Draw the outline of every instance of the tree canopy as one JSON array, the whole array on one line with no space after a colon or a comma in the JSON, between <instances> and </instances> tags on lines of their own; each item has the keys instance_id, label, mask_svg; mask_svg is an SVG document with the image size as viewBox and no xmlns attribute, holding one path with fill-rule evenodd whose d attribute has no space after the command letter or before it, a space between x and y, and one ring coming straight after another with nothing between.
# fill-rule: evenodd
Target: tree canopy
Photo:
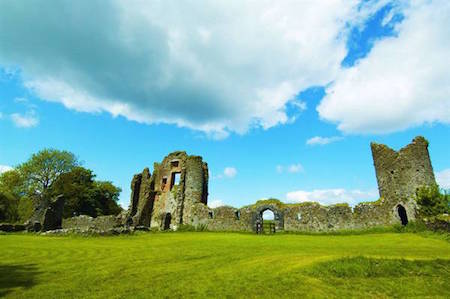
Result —
<instances>
[{"instance_id":1,"label":"tree canopy","mask_svg":"<svg viewBox=\"0 0 450 299\"><path fill-rule=\"evenodd\" d=\"M23 184L24 190L31 196L36 196L42 199L46 196L46 193L55 180L62 174L69 172L75 167L79 165L79 163L75 155L67 151L61 151L53 149L45 149L32 155L30 159L17 167L17 168L23 179Z\"/></svg>"},{"instance_id":2,"label":"tree canopy","mask_svg":"<svg viewBox=\"0 0 450 299\"><path fill-rule=\"evenodd\" d=\"M74 215L88 215L94 217L101 215L118 214L121 210L118 201L121 189L106 181L95 181L95 175L91 170L84 168L73 153L66 151L61 151L53 149L45 149L32 155L29 160L19 165L15 168L0 175L0 222L11 222L26 221L31 215L33 211L33 203L36 204L44 200L48 200L61 194L65 197L64 217L70 217Z\"/></svg>"}]
</instances>

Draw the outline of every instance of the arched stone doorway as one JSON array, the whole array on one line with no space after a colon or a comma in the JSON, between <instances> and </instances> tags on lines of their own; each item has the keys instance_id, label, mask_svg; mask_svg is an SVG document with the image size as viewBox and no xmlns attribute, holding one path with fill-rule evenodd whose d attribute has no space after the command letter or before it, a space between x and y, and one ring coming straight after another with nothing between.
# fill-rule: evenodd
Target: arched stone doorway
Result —
<instances>
[{"instance_id":1,"label":"arched stone doorway","mask_svg":"<svg viewBox=\"0 0 450 299\"><path fill-rule=\"evenodd\" d=\"M401 224L404 226L408 224L408 218L406 210L401 204L397 205L397 212L399 217L401 221Z\"/></svg>"},{"instance_id":2,"label":"arched stone doorway","mask_svg":"<svg viewBox=\"0 0 450 299\"><path fill-rule=\"evenodd\" d=\"M263 225L265 219L267 220L273 221L273 222L275 226L275 231L279 231L284 229L284 213L275 205L264 205L257 208L253 215L253 227L255 232L257 232L258 225ZM267 215L267 219L266 218Z\"/></svg>"},{"instance_id":3,"label":"arched stone doorway","mask_svg":"<svg viewBox=\"0 0 450 299\"><path fill-rule=\"evenodd\" d=\"M167 213L165 214L164 215L162 221L162 228L163 230L167 230L170 229L171 219L171 213Z\"/></svg>"}]
</instances>

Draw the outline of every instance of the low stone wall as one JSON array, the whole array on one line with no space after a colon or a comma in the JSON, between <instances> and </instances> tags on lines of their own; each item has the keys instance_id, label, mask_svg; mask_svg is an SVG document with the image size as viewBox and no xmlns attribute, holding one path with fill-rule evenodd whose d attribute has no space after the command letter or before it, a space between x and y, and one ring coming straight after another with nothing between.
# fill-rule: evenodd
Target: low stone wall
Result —
<instances>
[{"instance_id":1,"label":"low stone wall","mask_svg":"<svg viewBox=\"0 0 450 299\"><path fill-rule=\"evenodd\" d=\"M26 229L25 225L21 224L16 224L4 223L0 223L0 231L7 232L16 232L23 231Z\"/></svg>"},{"instance_id":2,"label":"low stone wall","mask_svg":"<svg viewBox=\"0 0 450 299\"><path fill-rule=\"evenodd\" d=\"M402 223L397 209L400 204L405 209L408 221L414 221L417 207L413 200L405 200L397 202L392 202L381 199L374 202L357 204L353 209L347 204L340 204L324 206L314 202L308 202L297 204L285 204L278 200L272 199L259 201L256 203L239 209L228 206L210 208L201 203L195 205L192 209L192 218L190 223L185 223L195 226L203 225L210 231L256 231L256 224L263 221L262 216L264 211L269 210L274 213L274 221L277 231L308 232L320 232L355 229L362 229L371 227L392 225Z\"/></svg>"},{"instance_id":3,"label":"low stone wall","mask_svg":"<svg viewBox=\"0 0 450 299\"><path fill-rule=\"evenodd\" d=\"M84 215L80 215L80 216L63 219L62 226L63 229L76 229L84 231L85 230L90 230L107 231L112 229L120 225L120 221L116 218L118 217L113 215L107 216L99 216L95 218L88 216Z\"/></svg>"}]
</instances>

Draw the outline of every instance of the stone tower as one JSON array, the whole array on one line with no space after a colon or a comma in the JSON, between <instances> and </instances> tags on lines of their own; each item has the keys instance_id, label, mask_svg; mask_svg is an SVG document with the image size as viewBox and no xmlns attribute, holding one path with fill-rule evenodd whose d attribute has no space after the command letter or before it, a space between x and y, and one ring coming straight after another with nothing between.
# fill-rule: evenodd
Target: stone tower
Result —
<instances>
[{"instance_id":1,"label":"stone tower","mask_svg":"<svg viewBox=\"0 0 450 299\"><path fill-rule=\"evenodd\" d=\"M202 157L196 156L189 156L183 151L178 151L172 153L165 157L161 163L154 163L154 171L152 175L147 167L141 174L134 175L131 185L132 192L130 206L127 219L127 224L135 226L142 226L159 228L164 230L169 228L176 229L181 224L191 222L191 214L192 208L195 204L200 203L207 204L208 188L208 168L207 163L203 162Z\"/></svg>"},{"instance_id":2,"label":"stone tower","mask_svg":"<svg viewBox=\"0 0 450 299\"><path fill-rule=\"evenodd\" d=\"M434 174L431 163L428 150L428 142L424 137L418 136L408 145L398 151L392 149L385 145L381 144L372 143L371 146L374 163L380 196L386 200L390 201L407 200L414 198L417 189L423 186L428 186L436 184Z\"/></svg>"}]
</instances>

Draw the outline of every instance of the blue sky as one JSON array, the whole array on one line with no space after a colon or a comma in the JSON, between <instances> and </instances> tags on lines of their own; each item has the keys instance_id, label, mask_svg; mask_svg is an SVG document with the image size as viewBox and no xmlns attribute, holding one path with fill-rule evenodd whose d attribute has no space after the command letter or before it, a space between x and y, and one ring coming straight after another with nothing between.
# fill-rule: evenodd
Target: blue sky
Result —
<instances>
[{"instance_id":1,"label":"blue sky","mask_svg":"<svg viewBox=\"0 0 450 299\"><path fill-rule=\"evenodd\" d=\"M0 13L0 171L25 161L34 152L48 147L72 151L103 180L110 180L122 188L121 205L128 206L131 176L177 149L203 156L210 169L209 205L227 204L239 207L262 198L275 197L288 202L312 200L327 204L346 201L352 204L378 198L378 193L369 144L374 140L398 149L407 144L417 135L424 135L430 142L430 154L439 184L450 189L450 163L448 156L450 129L450 68L448 58L450 39L450 5L444 1L393 2L389 1L325 1L319 4L264 2L259 3L206 1L200 6L179 1L176 6L162 3L124 5L120 0L106 5L96 1L65 2L46 7L45 2L25 5L16 1L1 1ZM96 23L89 21L92 10L99 11Z\"/></svg>"}]
</instances>

